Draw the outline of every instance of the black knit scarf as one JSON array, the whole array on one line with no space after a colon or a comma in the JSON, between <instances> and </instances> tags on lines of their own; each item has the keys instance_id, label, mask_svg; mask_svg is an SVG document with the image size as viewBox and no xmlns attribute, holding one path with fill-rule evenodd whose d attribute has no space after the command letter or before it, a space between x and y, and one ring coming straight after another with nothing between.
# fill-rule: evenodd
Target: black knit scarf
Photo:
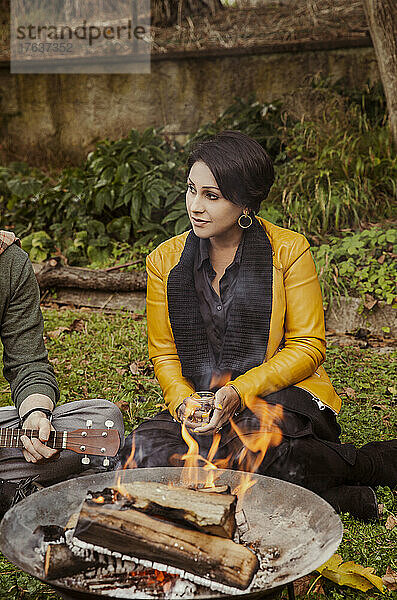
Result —
<instances>
[{"instance_id":1,"label":"black knit scarf","mask_svg":"<svg viewBox=\"0 0 397 600\"><path fill-rule=\"evenodd\" d=\"M240 266L235 287L233 302L229 310L229 316L224 340L222 358L218 369L232 372L232 379L258 365L264 361L268 342L272 304L272 281L273 277L272 248L266 233L259 221L255 217L251 226L246 229ZM210 370L210 357L207 338L194 283L193 267L195 254L198 250L199 239L191 229L188 235L178 264L171 270L168 278L167 293L169 316L174 338L181 363L183 376L190 379L196 375L205 375Z\"/></svg>"}]
</instances>

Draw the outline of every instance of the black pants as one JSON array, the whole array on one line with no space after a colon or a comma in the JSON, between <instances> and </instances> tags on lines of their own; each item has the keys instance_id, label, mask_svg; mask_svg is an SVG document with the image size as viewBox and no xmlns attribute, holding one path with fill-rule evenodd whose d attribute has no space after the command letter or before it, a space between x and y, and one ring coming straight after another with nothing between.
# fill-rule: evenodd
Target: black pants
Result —
<instances>
[{"instance_id":1,"label":"black pants","mask_svg":"<svg viewBox=\"0 0 397 600\"><path fill-rule=\"evenodd\" d=\"M321 410L313 397L306 391L293 385L278 392L266 396L265 400L270 407L278 404L283 407L283 415L278 424L282 432L282 441L276 446L269 446L262 461L255 470L259 474L277 478L299 485L320 494L331 488L342 485L365 484L366 471L371 469L368 461L353 444L340 444L340 427L333 412L327 407ZM181 434L181 424L166 410L140 424L127 438L121 457L123 464L128 460L133 444L135 448L134 459L137 467L182 466L184 462L181 458L188 448ZM242 455L248 454L240 438L228 423L220 429L221 439L213 461L227 461L225 468L245 470L246 460L240 463ZM235 423L245 435L257 435L260 430L260 422L253 412L246 408L235 419ZM206 458L214 436L188 432L198 442L200 455Z\"/></svg>"}]
</instances>

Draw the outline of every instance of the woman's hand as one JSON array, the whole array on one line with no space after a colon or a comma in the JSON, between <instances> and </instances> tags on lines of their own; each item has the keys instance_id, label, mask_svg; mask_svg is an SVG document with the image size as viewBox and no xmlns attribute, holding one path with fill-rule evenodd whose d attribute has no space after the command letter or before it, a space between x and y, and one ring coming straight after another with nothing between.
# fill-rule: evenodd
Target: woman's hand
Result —
<instances>
[{"instance_id":1,"label":"woman's hand","mask_svg":"<svg viewBox=\"0 0 397 600\"><path fill-rule=\"evenodd\" d=\"M207 425L196 427L194 430L195 433L206 433L219 430L228 421L241 406L240 397L234 388L230 386L224 386L218 390L215 395L214 410L213 415L210 421Z\"/></svg>"},{"instance_id":2,"label":"woman's hand","mask_svg":"<svg viewBox=\"0 0 397 600\"><path fill-rule=\"evenodd\" d=\"M45 414L37 410L30 415L23 424L24 429L39 430L39 438L35 438L29 439L25 434L20 438L24 446L23 453L25 459L28 462L36 463L44 460L53 458L57 455L59 455L59 450L50 448L42 443L48 441L49 435L51 430L54 431L54 427L50 423Z\"/></svg>"},{"instance_id":3,"label":"woman's hand","mask_svg":"<svg viewBox=\"0 0 397 600\"><path fill-rule=\"evenodd\" d=\"M202 404L190 396L184 399L182 403L177 409L177 416L178 420L186 426L186 427L193 428L197 426L197 421L190 420L190 418Z\"/></svg>"}]
</instances>

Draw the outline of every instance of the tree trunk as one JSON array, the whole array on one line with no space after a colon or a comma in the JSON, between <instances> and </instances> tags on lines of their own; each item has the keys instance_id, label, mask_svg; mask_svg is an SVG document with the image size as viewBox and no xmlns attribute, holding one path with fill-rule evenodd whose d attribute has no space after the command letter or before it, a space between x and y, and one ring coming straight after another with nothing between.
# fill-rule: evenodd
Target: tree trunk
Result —
<instances>
[{"instance_id":1,"label":"tree trunk","mask_svg":"<svg viewBox=\"0 0 397 600\"><path fill-rule=\"evenodd\" d=\"M175 25L176 24L181 25L183 20L188 16L208 15L213 16L218 12L224 8L220 0L152 0L152 25L160 27Z\"/></svg>"},{"instance_id":2,"label":"tree trunk","mask_svg":"<svg viewBox=\"0 0 397 600\"><path fill-rule=\"evenodd\" d=\"M396 149L397 149L397 5L396 0L363 0L364 8L366 15L384 89L389 113L390 124L393 138Z\"/></svg>"}]
</instances>

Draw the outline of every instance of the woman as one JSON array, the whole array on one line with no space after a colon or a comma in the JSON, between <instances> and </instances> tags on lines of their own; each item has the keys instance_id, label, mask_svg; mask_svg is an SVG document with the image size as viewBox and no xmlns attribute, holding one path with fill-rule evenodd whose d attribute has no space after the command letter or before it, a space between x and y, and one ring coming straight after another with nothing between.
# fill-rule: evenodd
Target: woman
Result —
<instances>
[{"instance_id":1,"label":"woman","mask_svg":"<svg viewBox=\"0 0 397 600\"><path fill-rule=\"evenodd\" d=\"M396 442L371 443L358 450L353 444L340 444L340 429L335 417L342 405L322 365L325 358L325 332L321 292L308 242L303 235L277 226L255 215L275 180L271 159L258 143L239 131L224 131L214 138L198 144L189 156L186 205L192 229L161 244L147 258L147 307L149 354L168 409L141 424L127 440L122 460L127 463L129 450L134 447L136 465L145 467L182 464L181 457L188 449L181 435L181 422L185 421L203 456L207 455L215 432L221 433L215 460L229 459L228 468L241 468L241 456L247 454L236 430L244 433L246 439L266 425L258 413L275 419L275 405L281 406L283 414L277 423L284 434L281 443L270 446L256 471L304 486L322 495L336 508L366 519L377 518L376 496L370 485L396 485ZM189 417L189 395L200 390L215 391L215 409L209 424L196 427Z\"/></svg>"}]
</instances>

